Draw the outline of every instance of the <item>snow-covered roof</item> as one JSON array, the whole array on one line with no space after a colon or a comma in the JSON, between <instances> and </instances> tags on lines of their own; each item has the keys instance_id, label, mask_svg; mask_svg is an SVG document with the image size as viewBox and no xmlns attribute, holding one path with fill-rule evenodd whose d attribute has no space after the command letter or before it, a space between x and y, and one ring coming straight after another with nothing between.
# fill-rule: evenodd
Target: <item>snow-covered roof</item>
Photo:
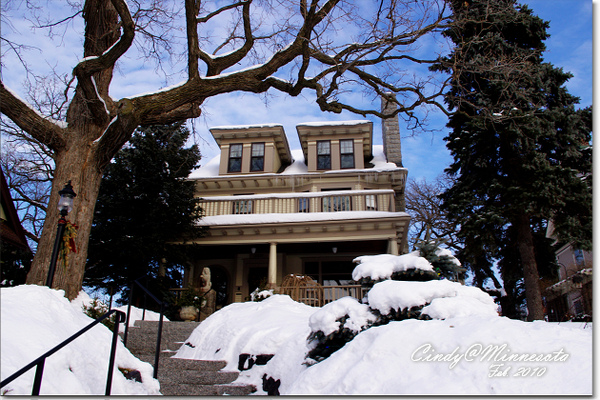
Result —
<instances>
[{"instance_id":1,"label":"snow-covered roof","mask_svg":"<svg viewBox=\"0 0 600 400\"><path fill-rule=\"evenodd\" d=\"M363 211L340 211L336 212L300 213L277 213L255 214L245 214L205 216L197 224L201 226L247 225L288 223L301 222L336 221L361 220L387 218L410 217L407 213L401 212Z\"/></svg>"},{"instance_id":2,"label":"snow-covered roof","mask_svg":"<svg viewBox=\"0 0 600 400\"><path fill-rule=\"evenodd\" d=\"M349 120L347 121L327 121L309 122L301 123L296 126L300 127L302 126L311 127L319 127L342 126L352 126L364 124L372 124L372 122L367 120Z\"/></svg>"}]
</instances>

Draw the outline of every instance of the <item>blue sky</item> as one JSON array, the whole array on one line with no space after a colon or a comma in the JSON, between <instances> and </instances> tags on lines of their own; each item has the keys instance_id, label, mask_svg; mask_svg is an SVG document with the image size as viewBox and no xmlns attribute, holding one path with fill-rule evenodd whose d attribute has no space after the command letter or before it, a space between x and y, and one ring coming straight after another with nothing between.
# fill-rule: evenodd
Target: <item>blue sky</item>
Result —
<instances>
[{"instance_id":1,"label":"blue sky","mask_svg":"<svg viewBox=\"0 0 600 400\"><path fill-rule=\"evenodd\" d=\"M295 125L304 122L360 119L361 117L350 113L334 114L321 112L310 94L294 98L273 94L261 96L253 94L237 93L208 99L203 107L203 115L193 122L205 163L218 153L218 148L207 128L215 126L276 123L283 124L292 148L299 147ZM546 41L547 49L545 59L575 75L566 86L571 93L581 98L581 106L592 105L592 0L524 0L537 15L550 22L550 39ZM452 162L443 140L447 132L445 116L438 112L431 115L429 128L435 131L413 136L401 125L404 166L409 169L409 178L433 180ZM69 74L76 62L81 56L81 36L68 35L57 42L33 34L27 21L13 17L13 13L5 12L2 21L2 34L12 38L16 41L27 42L39 49L30 51L28 55L32 67L42 70L52 67ZM165 83L151 67L132 57L123 61L115 74L112 95L117 98L153 91L178 81ZM25 76L18 63L6 50L3 42L3 60L2 79L7 86L25 97L21 83ZM374 144L381 144L381 124L377 118L370 118L374 123ZM355 101L368 106L373 99L361 98L361 94L353 94ZM48 12L60 7L54 2L49 2ZM80 21L70 27L80 31ZM4 2L3 11L8 6Z\"/></svg>"},{"instance_id":2,"label":"blue sky","mask_svg":"<svg viewBox=\"0 0 600 400\"><path fill-rule=\"evenodd\" d=\"M545 60L572 73L574 77L568 82L567 87L572 94L580 97L582 106L592 105L592 0L529 0L521 3L528 5L540 18L550 22L549 32L551 36L546 42L547 50L544 56ZM208 132L208 127L224 125L254 124L270 122L284 125L291 147L298 146L297 135L295 129L296 123L323 120L361 119L350 113L339 115L324 113L308 98L292 98L281 96L271 99L266 106L258 96L250 94L242 94L208 100L205 115L196 121L196 125L205 141L201 144L203 153L206 157L205 162L219 150ZM409 173L409 178L432 180L442 173L452 160L443 140L447 132L445 125L447 120L445 115L437 113L431 117L429 128L436 131L412 136L406 129L401 132L402 138L403 162ZM377 118L370 118L374 123L374 144L381 144L381 124Z\"/></svg>"}]
</instances>

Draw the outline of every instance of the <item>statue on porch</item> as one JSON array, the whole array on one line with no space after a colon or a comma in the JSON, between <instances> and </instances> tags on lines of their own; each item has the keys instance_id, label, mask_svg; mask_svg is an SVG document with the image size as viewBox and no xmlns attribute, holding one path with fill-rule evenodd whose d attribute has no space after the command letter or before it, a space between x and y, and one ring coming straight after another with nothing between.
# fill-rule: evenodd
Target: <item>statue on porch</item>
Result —
<instances>
[{"instance_id":1,"label":"statue on porch","mask_svg":"<svg viewBox=\"0 0 600 400\"><path fill-rule=\"evenodd\" d=\"M200 280L200 286L199 291L204 297L206 301L205 305L200 309L200 315L199 320L202 321L214 312L216 307L216 292L212 290L211 273L210 268L204 267L201 273Z\"/></svg>"}]
</instances>

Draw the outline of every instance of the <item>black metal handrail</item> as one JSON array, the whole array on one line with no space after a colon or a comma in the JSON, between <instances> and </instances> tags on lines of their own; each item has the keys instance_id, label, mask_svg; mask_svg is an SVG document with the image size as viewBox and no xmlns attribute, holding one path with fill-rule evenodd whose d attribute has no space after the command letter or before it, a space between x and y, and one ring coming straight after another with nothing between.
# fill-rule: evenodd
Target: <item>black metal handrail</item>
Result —
<instances>
[{"instance_id":1,"label":"black metal handrail","mask_svg":"<svg viewBox=\"0 0 600 400\"><path fill-rule=\"evenodd\" d=\"M153 370L153 376L156 380L158 377L158 370L160 354L160 349L162 334L163 320L165 307L165 303L157 298L145 287L142 284L139 280L143 278L138 278L132 282L129 296L125 329L123 337L123 342L125 346L127 342L131 307L134 288L137 284L144 292L144 304L142 318L144 321L146 308L146 295L150 296L152 299L160 305L160 315L158 327L157 338Z\"/></svg>"},{"instance_id":2,"label":"black metal handrail","mask_svg":"<svg viewBox=\"0 0 600 400\"><path fill-rule=\"evenodd\" d=\"M116 353L116 347L120 323L125 321L125 313L118 310L111 310L97 319L64 341L13 374L0 383L0 388L8 384L28 371L35 366L37 366L35 374L32 392L32 396L38 396L40 392L42 377L46 358L50 356L67 345L114 313L116 313L115 324L113 330L113 334L109 362L105 395L110 395L112 383L114 364Z\"/></svg>"}]
</instances>

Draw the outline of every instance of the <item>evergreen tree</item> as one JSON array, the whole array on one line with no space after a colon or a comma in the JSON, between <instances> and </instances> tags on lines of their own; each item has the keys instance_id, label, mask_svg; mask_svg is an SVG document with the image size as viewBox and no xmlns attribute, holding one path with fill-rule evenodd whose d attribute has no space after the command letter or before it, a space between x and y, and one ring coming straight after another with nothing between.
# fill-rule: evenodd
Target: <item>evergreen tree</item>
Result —
<instances>
[{"instance_id":1,"label":"evergreen tree","mask_svg":"<svg viewBox=\"0 0 600 400\"><path fill-rule=\"evenodd\" d=\"M454 25L444 33L456 44L452 53L432 68L452 73L451 89L444 97L453 112L447 125L451 130L446 140L454 159L447 172L456 178L456 183L443 194L444 206L460 225L460 235L466 239L465 251L480 252L485 246L500 255L501 241L510 226L511 241L517 249L525 287L529 319L543 319L543 311L532 223L540 219L553 221L562 240L571 241L581 248L590 248L592 228L591 201L591 108L575 110L578 99L568 93L564 85L572 75L543 61L544 41L547 37L548 23L533 15L531 10L511 0L451 0ZM479 246L469 250L468 241L478 242Z\"/></svg>"},{"instance_id":2,"label":"evergreen tree","mask_svg":"<svg viewBox=\"0 0 600 400\"><path fill-rule=\"evenodd\" d=\"M195 224L202 214L194 197L194 183L185 180L200 159L200 153L196 145L184 149L189 132L182 123L161 126L146 126L137 129L127 146L119 152L104 174L95 210L95 216L91 233L88 261L85 277L85 285L106 289L112 285L122 290L132 280L145 276L164 279L163 286L176 285L181 278L180 270L191 256L190 249L194 246L182 246L169 243L203 235L203 230Z\"/></svg>"}]
</instances>

